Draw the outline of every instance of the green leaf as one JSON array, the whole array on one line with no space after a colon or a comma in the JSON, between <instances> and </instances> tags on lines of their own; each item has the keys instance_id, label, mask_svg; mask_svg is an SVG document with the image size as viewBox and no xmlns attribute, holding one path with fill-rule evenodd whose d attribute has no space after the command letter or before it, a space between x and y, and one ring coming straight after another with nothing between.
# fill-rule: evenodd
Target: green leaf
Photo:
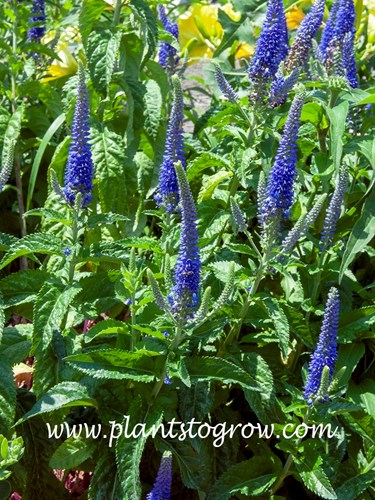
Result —
<instances>
[{"instance_id":1,"label":"green leaf","mask_svg":"<svg viewBox=\"0 0 375 500\"><path fill-rule=\"evenodd\" d=\"M25 213L23 217L35 216L44 217L50 221L53 222L58 222L62 223L67 226L71 226L72 222L71 220L65 218L64 215L57 211L52 209L44 208L35 208L37 209L32 209Z\"/></svg>"},{"instance_id":2,"label":"green leaf","mask_svg":"<svg viewBox=\"0 0 375 500\"><path fill-rule=\"evenodd\" d=\"M375 418L375 385L373 380L367 379L356 385L354 383L350 385L347 394L350 399L356 403L361 405L368 414L374 418Z\"/></svg>"},{"instance_id":3,"label":"green leaf","mask_svg":"<svg viewBox=\"0 0 375 500\"><path fill-rule=\"evenodd\" d=\"M345 371L342 375L339 382L339 387L346 385L349 381L354 370L361 359L365 353L365 347L363 343L357 343L353 342L349 344L340 345L338 359L335 366L335 373L337 374L342 367L346 367Z\"/></svg>"},{"instance_id":4,"label":"green leaf","mask_svg":"<svg viewBox=\"0 0 375 500\"><path fill-rule=\"evenodd\" d=\"M24 237L15 243L4 256L0 264L0 269L2 269L14 260L21 256L39 253L49 255L62 255L63 252L61 240L53 235L41 233L36 233Z\"/></svg>"},{"instance_id":5,"label":"green leaf","mask_svg":"<svg viewBox=\"0 0 375 500\"><path fill-rule=\"evenodd\" d=\"M97 500L101 499L112 500L127 499L123 490L122 490L117 471L114 453L107 449L100 457L95 468L90 484L88 495L88 500Z\"/></svg>"},{"instance_id":6,"label":"green leaf","mask_svg":"<svg viewBox=\"0 0 375 500\"><path fill-rule=\"evenodd\" d=\"M160 126L162 122L162 107L163 101L160 87L158 83L154 80L148 80L145 84L146 91L144 96L145 110L144 108L145 118L144 127L146 132L153 140L157 139Z\"/></svg>"},{"instance_id":7,"label":"green leaf","mask_svg":"<svg viewBox=\"0 0 375 500\"><path fill-rule=\"evenodd\" d=\"M15 385L12 367L6 363L4 359L0 356L0 429L9 429L13 424L15 414L16 400L16 387Z\"/></svg>"},{"instance_id":8,"label":"green leaf","mask_svg":"<svg viewBox=\"0 0 375 500\"><path fill-rule=\"evenodd\" d=\"M163 417L163 413L160 407L155 407L149 411L145 410L142 406L142 399L139 397L134 399L127 413L131 428L137 425L142 426L144 432L136 439L128 439L122 434L116 441L116 459L118 466L118 474L121 482L122 488L127 494L126 498L131 499L140 498L141 494L140 473L139 469L143 452L147 440L146 433L152 429L152 426L158 426L162 421ZM122 424L122 428L126 428L126 419ZM146 418L142 417L146 412Z\"/></svg>"},{"instance_id":9,"label":"green leaf","mask_svg":"<svg viewBox=\"0 0 375 500\"><path fill-rule=\"evenodd\" d=\"M83 42L86 47L87 41L89 35L92 31L93 26L96 20L98 19L108 6L108 4L103 0L83 0L80 12L79 19L79 24L80 32L82 36Z\"/></svg>"},{"instance_id":10,"label":"green leaf","mask_svg":"<svg viewBox=\"0 0 375 500\"><path fill-rule=\"evenodd\" d=\"M362 252L365 247L373 237L375 232L375 188L373 188L370 194L364 203L361 215L354 225L352 232L351 232L345 249L341 264L339 276L339 283L340 283L346 271L358 253Z\"/></svg>"},{"instance_id":11,"label":"green leaf","mask_svg":"<svg viewBox=\"0 0 375 500\"><path fill-rule=\"evenodd\" d=\"M230 169L230 163L222 157L213 153L209 152L205 152L198 157L189 164L186 174L187 174L187 178L189 182L193 180L200 172L208 168L216 167L221 166L219 167L225 166Z\"/></svg>"},{"instance_id":12,"label":"green leaf","mask_svg":"<svg viewBox=\"0 0 375 500\"><path fill-rule=\"evenodd\" d=\"M331 484L324 471L321 467L314 468L314 470L306 470L305 466L297 462L296 465L298 471L306 487L311 491L320 497L329 500L333 500L337 499L337 495L333 489Z\"/></svg>"},{"instance_id":13,"label":"green leaf","mask_svg":"<svg viewBox=\"0 0 375 500\"><path fill-rule=\"evenodd\" d=\"M277 334L279 340L279 344L283 360L285 362L287 361L289 352L289 325L288 320L282 308L277 300L270 297L262 298L262 302L266 307L269 313L269 315L274 324Z\"/></svg>"},{"instance_id":14,"label":"green leaf","mask_svg":"<svg viewBox=\"0 0 375 500\"><path fill-rule=\"evenodd\" d=\"M70 356L66 358L66 361L73 364L77 369L93 377L93 378L114 380L129 379L145 382L149 382L155 379L156 375L160 374L162 370L162 364L165 359L160 353L141 349L135 352L128 352L114 349L110 350L99 350L87 353Z\"/></svg>"},{"instance_id":15,"label":"green leaf","mask_svg":"<svg viewBox=\"0 0 375 500\"><path fill-rule=\"evenodd\" d=\"M116 334L121 334L128 333L129 329L128 325L124 322L119 321L112 319L107 319L109 320L101 321L92 327L85 335L85 343L89 343L98 336Z\"/></svg>"},{"instance_id":16,"label":"green leaf","mask_svg":"<svg viewBox=\"0 0 375 500\"><path fill-rule=\"evenodd\" d=\"M368 306L342 313L340 316L339 339L345 342L349 342L358 338L373 338L373 333L372 329L375 322L375 305L371 306Z\"/></svg>"},{"instance_id":17,"label":"green leaf","mask_svg":"<svg viewBox=\"0 0 375 500\"><path fill-rule=\"evenodd\" d=\"M92 456L97 447L95 443L81 438L71 437L62 443L55 451L50 459L49 464L52 469L76 469L86 460Z\"/></svg>"},{"instance_id":18,"label":"green leaf","mask_svg":"<svg viewBox=\"0 0 375 500\"><path fill-rule=\"evenodd\" d=\"M326 112L330 121L330 128L331 150L334 167L337 173L340 166L343 146L342 142L342 138L345 130L347 114L349 109L349 105L348 101L343 101L339 104L332 108L326 107Z\"/></svg>"},{"instance_id":19,"label":"green leaf","mask_svg":"<svg viewBox=\"0 0 375 500\"><path fill-rule=\"evenodd\" d=\"M2 340L3 332L5 324L4 304L3 296L0 292L0 346Z\"/></svg>"},{"instance_id":20,"label":"green leaf","mask_svg":"<svg viewBox=\"0 0 375 500\"><path fill-rule=\"evenodd\" d=\"M337 499L340 500L348 500L359 499L361 494L369 487L374 485L375 481L375 471L370 471L363 474L359 474L349 479L342 483L336 491Z\"/></svg>"},{"instance_id":21,"label":"green leaf","mask_svg":"<svg viewBox=\"0 0 375 500\"><path fill-rule=\"evenodd\" d=\"M224 170L220 170L220 171L213 175L208 177L204 180L203 184L198 196L198 203L210 198L218 185L224 180L228 178L233 176L233 173Z\"/></svg>"},{"instance_id":22,"label":"green leaf","mask_svg":"<svg viewBox=\"0 0 375 500\"><path fill-rule=\"evenodd\" d=\"M74 298L81 290L79 285L63 287L47 281L41 289L35 302L34 311L34 323L33 346L34 354L38 348L45 351L51 342L55 330L60 331L62 323L68 312L70 305Z\"/></svg>"},{"instance_id":23,"label":"green leaf","mask_svg":"<svg viewBox=\"0 0 375 500\"><path fill-rule=\"evenodd\" d=\"M125 145L121 136L101 124L96 124L91 130L91 139L93 159L96 171L96 178L98 181L98 188L101 208L103 212L112 212L121 214L125 214L129 213L129 202L126 194L131 193L134 198L135 190L131 191L136 184L136 181L133 163L126 157L125 150Z\"/></svg>"},{"instance_id":24,"label":"green leaf","mask_svg":"<svg viewBox=\"0 0 375 500\"><path fill-rule=\"evenodd\" d=\"M32 165L28 187L26 206L27 211L30 209L36 182L38 175L40 164L44 153L47 147L53 136L61 126L64 122L66 118L64 112L58 116L50 126L46 132L39 146Z\"/></svg>"},{"instance_id":25,"label":"green leaf","mask_svg":"<svg viewBox=\"0 0 375 500\"><path fill-rule=\"evenodd\" d=\"M15 237L4 233L0 233L0 251L8 251L10 247L18 241L20 241Z\"/></svg>"},{"instance_id":26,"label":"green leaf","mask_svg":"<svg viewBox=\"0 0 375 500\"><path fill-rule=\"evenodd\" d=\"M88 35L87 46L87 52L88 66L94 87L98 92L104 94L111 79L113 69L113 65L108 67L107 62L108 58L110 61L117 55L112 53L112 51L115 47L110 43L111 37L111 32L108 30L101 29L93 31Z\"/></svg>"},{"instance_id":27,"label":"green leaf","mask_svg":"<svg viewBox=\"0 0 375 500\"><path fill-rule=\"evenodd\" d=\"M41 270L22 270L15 273L11 274L0 281L0 292L3 294L5 307L9 307L30 302L34 302L35 298L46 281L50 278L50 274L47 271Z\"/></svg>"},{"instance_id":28,"label":"green leaf","mask_svg":"<svg viewBox=\"0 0 375 500\"><path fill-rule=\"evenodd\" d=\"M2 341L0 345L0 354L5 363L11 366L22 361L29 356L31 348L32 328L32 324L20 324L13 327L8 327L4 328Z\"/></svg>"},{"instance_id":29,"label":"green leaf","mask_svg":"<svg viewBox=\"0 0 375 500\"><path fill-rule=\"evenodd\" d=\"M218 380L225 384L226 383L237 383L242 387L259 392L260 390L254 377L233 363L222 358L205 356L207 357L199 357L185 360L190 378L197 381L206 380Z\"/></svg>"},{"instance_id":30,"label":"green leaf","mask_svg":"<svg viewBox=\"0 0 375 500\"><path fill-rule=\"evenodd\" d=\"M241 358L243 367L247 372L252 374L257 382L260 392L257 392L244 388L244 395L251 408L256 414L259 420L264 424L271 424L277 421L281 421L283 417L282 413L275 395L275 391L273 375L266 361L257 353L248 353Z\"/></svg>"},{"instance_id":31,"label":"green leaf","mask_svg":"<svg viewBox=\"0 0 375 500\"><path fill-rule=\"evenodd\" d=\"M311 102L304 104L301 114L301 122L309 122L316 126L317 127L320 123L322 121L323 115L323 110L321 106L321 105L316 102Z\"/></svg>"},{"instance_id":32,"label":"green leaf","mask_svg":"<svg viewBox=\"0 0 375 500\"><path fill-rule=\"evenodd\" d=\"M69 382L68 381L59 383L42 396L34 405L31 410L26 413L15 425L19 425L26 420L41 414L53 412L64 408L68 408L78 406L96 406L98 405L95 399L91 398L86 387L77 382Z\"/></svg>"},{"instance_id":33,"label":"green leaf","mask_svg":"<svg viewBox=\"0 0 375 500\"><path fill-rule=\"evenodd\" d=\"M274 457L270 453L269 457L254 456L249 460L238 463L231 467L219 477L209 492L208 500L227 500L233 497L237 492L251 497L264 494L275 482L281 470L279 461L276 462L277 466L276 468Z\"/></svg>"}]
</instances>

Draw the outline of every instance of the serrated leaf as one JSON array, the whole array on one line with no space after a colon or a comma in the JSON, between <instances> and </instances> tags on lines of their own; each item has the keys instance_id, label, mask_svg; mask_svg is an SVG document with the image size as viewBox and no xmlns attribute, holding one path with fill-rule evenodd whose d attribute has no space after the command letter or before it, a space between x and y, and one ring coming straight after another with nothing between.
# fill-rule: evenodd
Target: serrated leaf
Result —
<instances>
[{"instance_id":1,"label":"serrated leaf","mask_svg":"<svg viewBox=\"0 0 375 500\"><path fill-rule=\"evenodd\" d=\"M370 471L363 474L359 474L345 481L337 488L336 493L338 500L348 500L359 499L361 494L369 487L374 485L375 481L375 471Z\"/></svg>"},{"instance_id":2,"label":"serrated leaf","mask_svg":"<svg viewBox=\"0 0 375 500\"><path fill-rule=\"evenodd\" d=\"M11 246L17 242L18 241L20 241L17 238L11 235L4 233L0 233L0 251L8 251L10 246Z\"/></svg>"},{"instance_id":3,"label":"serrated leaf","mask_svg":"<svg viewBox=\"0 0 375 500\"><path fill-rule=\"evenodd\" d=\"M37 295L44 284L50 277L49 273L41 269L39 270L22 270L15 273L11 274L0 281L0 291L3 295L4 299L5 307L13 306L34 301Z\"/></svg>"},{"instance_id":4,"label":"serrated leaf","mask_svg":"<svg viewBox=\"0 0 375 500\"><path fill-rule=\"evenodd\" d=\"M162 364L165 359L160 353L141 349L135 352L130 352L113 349L109 350L98 350L93 352L75 355L67 357L66 361L73 364L79 370L95 378L102 379L110 379L115 380L128 379L146 382L152 381L162 371Z\"/></svg>"},{"instance_id":5,"label":"serrated leaf","mask_svg":"<svg viewBox=\"0 0 375 500\"><path fill-rule=\"evenodd\" d=\"M341 101L340 103L332 108L326 107L326 112L330 121L330 129L331 149L333 162L336 172L338 171L340 165L343 147L342 140L346 124L346 118L348 113L349 107L348 101Z\"/></svg>"},{"instance_id":6,"label":"serrated leaf","mask_svg":"<svg viewBox=\"0 0 375 500\"><path fill-rule=\"evenodd\" d=\"M270 317L274 324L279 342L279 344L283 360L286 362L289 352L289 325L288 320L282 308L279 304L278 301L270 297L261 299L266 307L269 313Z\"/></svg>"},{"instance_id":7,"label":"serrated leaf","mask_svg":"<svg viewBox=\"0 0 375 500\"><path fill-rule=\"evenodd\" d=\"M16 387L15 385L12 367L6 363L2 356L0 358L0 419L1 429L9 429L13 424L15 414L16 400Z\"/></svg>"},{"instance_id":8,"label":"serrated leaf","mask_svg":"<svg viewBox=\"0 0 375 500\"><path fill-rule=\"evenodd\" d=\"M95 442L89 441L82 438L71 437L62 443L55 451L50 459L49 464L52 469L75 469L79 466L86 460L92 456L97 446L96 446Z\"/></svg>"},{"instance_id":9,"label":"serrated leaf","mask_svg":"<svg viewBox=\"0 0 375 500\"><path fill-rule=\"evenodd\" d=\"M92 155L96 171L101 208L103 212L112 212L121 214L125 214L129 213L129 201L127 198L127 194L136 183L134 168L133 162L126 156L125 147L122 136L110 130L102 124L96 124L91 130Z\"/></svg>"},{"instance_id":10,"label":"serrated leaf","mask_svg":"<svg viewBox=\"0 0 375 500\"><path fill-rule=\"evenodd\" d=\"M63 287L47 281L41 289L35 302L34 313L34 322L33 349L34 353L38 349L45 351L51 342L55 330L60 330L62 322L68 312L70 305L74 298L81 290L79 285Z\"/></svg>"},{"instance_id":11,"label":"serrated leaf","mask_svg":"<svg viewBox=\"0 0 375 500\"><path fill-rule=\"evenodd\" d=\"M140 473L139 469L143 451L147 440L146 433L151 430L153 426L157 427L162 421L163 417L163 413L160 407L155 407L148 411L143 408L141 397L137 397L132 403L127 414L126 419L122 424L124 429L127 425L127 420L132 429L136 425L140 425L145 430L138 438L128 439L122 434L116 441L116 459L118 467L118 472L122 488L127 494L126 498L131 499L140 498L141 494ZM142 417L146 412L146 418Z\"/></svg>"},{"instance_id":12,"label":"serrated leaf","mask_svg":"<svg viewBox=\"0 0 375 500\"><path fill-rule=\"evenodd\" d=\"M77 406L97 406L98 404L94 398L91 398L86 387L77 382L66 382L68 381L59 383L42 396L34 405L31 410L26 413L15 425L19 425L26 420L41 414L53 412L63 408L67 408Z\"/></svg>"},{"instance_id":13,"label":"serrated leaf","mask_svg":"<svg viewBox=\"0 0 375 500\"><path fill-rule=\"evenodd\" d=\"M297 469L306 487L311 491L320 497L329 500L337 500L337 495L333 489L331 484L324 471L321 467L318 467L313 470L305 470L305 466L302 464L296 463Z\"/></svg>"},{"instance_id":14,"label":"serrated leaf","mask_svg":"<svg viewBox=\"0 0 375 500\"><path fill-rule=\"evenodd\" d=\"M125 494L121 487L121 484L118 477L114 453L108 450L107 449L99 459L95 468L90 484L88 495L89 500L97 500L99 499L114 500L125 498Z\"/></svg>"},{"instance_id":15,"label":"serrated leaf","mask_svg":"<svg viewBox=\"0 0 375 500\"><path fill-rule=\"evenodd\" d=\"M20 324L13 327L8 327L4 328L2 341L0 345L0 354L5 363L11 366L24 360L29 355L32 343L31 344L32 332L32 324Z\"/></svg>"},{"instance_id":16,"label":"serrated leaf","mask_svg":"<svg viewBox=\"0 0 375 500\"><path fill-rule=\"evenodd\" d=\"M128 325L124 322L119 321L111 319L107 319L109 320L101 321L88 330L88 331L85 335L85 342L88 343L92 341L95 338L102 335L108 335L122 333L120 334L128 333L129 329Z\"/></svg>"},{"instance_id":17,"label":"serrated leaf","mask_svg":"<svg viewBox=\"0 0 375 500\"><path fill-rule=\"evenodd\" d=\"M220 171L213 175L208 177L204 180L203 184L198 196L198 203L210 198L218 185L224 180L228 178L233 176L233 173L224 170L220 170Z\"/></svg>"},{"instance_id":18,"label":"serrated leaf","mask_svg":"<svg viewBox=\"0 0 375 500\"><path fill-rule=\"evenodd\" d=\"M57 211L51 209L43 208L36 208L38 209L34 209L30 210L24 214L24 217L33 216L45 217L45 218L50 220L52 222L59 222L64 224L65 225L69 226L73 223L72 222L71 220L65 218L62 214Z\"/></svg>"},{"instance_id":19,"label":"serrated leaf","mask_svg":"<svg viewBox=\"0 0 375 500\"><path fill-rule=\"evenodd\" d=\"M231 467L219 477L209 492L208 500L227 500L232 497L235 493L241 493L252 497L260 495L266 492L276 480L281 471L270 458L255 456L249 460L238 463Z\"/></svg>"},{"instance_id":20,"label":"serrated leaf","mask_svg":"<svg viewBox=\"0 0 375 500\"><path fill-rule=\"evenodd\" d=\"M163 101L160 87L155 80L148 80L145 84L146 91L144 97L144 101L145 107L144 111L145 115L145 119L144 126L147 133L153 140L157 139L159 130L162 120L162 107Z\"/></svg>"},{"instance_id":21,"label":"serrated leaf","mask_svg":"<svg viewBox=\"0 0 375 500\"><path fill-rule=\"evenodd\" d=\"M204 356L206 357L197 357L194 359L186 359L186 365L191 379L196 381L211 380L218 380L224 383L237 383L243 387L251 390L260 391L254 378L248 373L233 363L221 358Z\"/></svg>"},{"instance_id":22,"label":"serrated leaf","mask_svg":"<svg viewBox=\"0 0 375 500\"><path fill-rule=\"evenodd\" d=\"M108 4L103 0L83 0L79 17L79 25L84 45L86 46L88 37L92 30L92 28L95 22L101 15L108 6Z\"/></svg>"},{"instance_id":23,"label":"serrated leaf","mask_svg":"<svg viewBox=\"0 0 375 500\"><path fill-rule=\"evenodd\" d=\"M23 239L17 241L4 256L0 264L0 269L2 269L14 260L21 256L39 253L49 255L62 255L62 244L60 239L53 235L41 233L36 233L24 237Z\"/></svg>"},{"instance_id":24,"label":"serrated leaf","mask_svg":"<svg viewBox=\"0 0 375 500\"><path fill-rule=\"evenodd\" d=\"M226 160L220 156L210 152L205 152L197 158L190 163L186 173L189 182L193 180L199 173L208 168L220 166L220 167L225 166L229 169L231 164Z\"/></svg>"}]
</instances>

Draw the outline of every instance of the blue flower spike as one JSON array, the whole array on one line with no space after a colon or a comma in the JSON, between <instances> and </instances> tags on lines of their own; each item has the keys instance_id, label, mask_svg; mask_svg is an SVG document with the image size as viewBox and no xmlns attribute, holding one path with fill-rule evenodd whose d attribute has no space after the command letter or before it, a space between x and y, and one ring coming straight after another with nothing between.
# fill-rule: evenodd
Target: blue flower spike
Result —
<instances>
[{"instance_id":1,"label":"blue flower spike","mask_svg":"<svg viewBox=\"0 0 375 500\"><path fill-rule=\"evenodd\" d=\"M198 304L198 298L200 282L200 275L201 263L198 243L197 218L197 214L195 205L185 172L180 162L175 164L181 200L181 226L180 247L177 262L174 271L174 285L168 298L172 308L172 312L178 321L183 323L194 316L194 311Z\"/></svg>"},{"instance_id":2,"label":"blue flower spike","mask_svg":"<svg viewBox=\"0 0 375 500\"><path fill-rule=\"evenodd\" d=\"M75 205L77 193L81 193L82 199L82 208L86 208L92 199L94 167L91 152L91 147L89 143L90 134L89 119L89 103L84 71L82 64L80 63L78 73L78 82L77 97L73 119L72 134L72 138L65 173L65 181L64 192L66 200L71 206Z\"/></svg>"},{"instance_id":3,"label":"blue flower spike","mask_svg":"<svg viewBox=\"0 0 375 500\"><path fill-rule=\"evenodd\" d=\"M172 456L171 452L167 451L163 453L160 465L155 483L151 492L146 495L146 500L170 500L171 495L172 475Z\"/></svg>"},{"instance_id":4,"label":"blue flower spike","mask_svg":"<svg viewBox=\"0 0 375 500\"><path fill-rule=\"evenodd\" d=\"M184 108L183 95L180 80L175 74L172 78L174 90L174 96L170 118L168 123L166 140L164 154L159 174L159 183L157 193L154 197L156 202L159 207L164 207L168 213L173 213L177 211L177 207L180 199L177 179L174 167L174 163L180 161L184 168L186 164L184 152L183 133L183 114Z\"/></svg>"},{"instance_id":5,"label":"blue flower spike","mask_svg":"<svg viewBox=\"0 0 375 500\"><path fill-rule=\"evenodd\" d=\"M288 34L283 2L282 0L270 0L267 9L266 16L255 50L253 59L247 71L251 82L257 85L268 82L274 78L281 62L284 60L288 52Z\"/></svg>"},{"instance_id":6,"label":"blue flower spike","mask_svg":"<svg viewBox=\"0 0 375 500\"><path fill-rule=\"evenodd\" d=\"M332 380L334 369L338 354L337 351L337 336L339 320L340 299L338 290L333 286L329 292L318 342L316 349L313 354L309 365L308 376L303 395L309 405L313 404L316 401L328 401L327 387ZM326 373L323 378L324 370Z\"/></svg>"}]
</instances>

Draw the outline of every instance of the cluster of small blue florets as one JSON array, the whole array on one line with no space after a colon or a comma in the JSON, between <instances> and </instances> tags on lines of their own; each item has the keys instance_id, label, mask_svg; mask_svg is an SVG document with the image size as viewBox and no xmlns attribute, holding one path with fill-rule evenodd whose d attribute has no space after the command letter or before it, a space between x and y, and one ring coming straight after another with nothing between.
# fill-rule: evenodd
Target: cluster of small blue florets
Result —
<instances>
[{"instance_id":1,"label":"cluster of small blue florets","mask_svg":"<svg viewBox=\"0 0 375 500\"><path fill-rule=\"evenodd\" d=\"M285 216L293 201L293 186L296 173L297 151L297 141L300 122L300 117L305 95L300 91L296 95L292 103L284 129L275 160L268 180L266 196L260 208L262 223L264 225L269 217L279 213Z\"/></svg>"},{"instance_id":2,"label":"cluster of small blue florets","mask_svg":"<svg viewBox=\"0 0 375 500\"><path fill-rule=\"evenodd\" d=\"M329 69L333 68L334 72L337 76L345 76L352 88L358 88L358 83L356 73L356 66L354 50L355 24L355 9L353 0L336 0L332 7L330 15L323 32L320 47L321 56L323 61ZM344 75L337 74L337 69L335 68L334 59L338 54L341 54L341 61Z\"/></svg>"},{"instance_id":3,"label":"cluster of small blue florets","mask_svg":"<svg viewBox=\"0 0 375 500\"><path fill-rule=\"evenodd\" d=\"M174 69L179 60L176 49L171 45L163 41L160 46L158 57L159 63L164 69ZM179 36L178 24L170 21L167 16L163 5L158 5L158 12L159 18L165 30L166 31L174 36L177 41Z\"/></svg>"},{"instance_id":4,"label":"cluster of small blue florets","mask_svg":"<svg viewBox=\"0 0 375 500\"><path fill-rule=\"evenodd\" d=\"M33 0L33 3L31 11L32 15L30 18L30 23L34 25L29 29L27 37L29 41L35 42L39 42L42 37L44 36L45 32L45 27L43 23L46 21L44 0Z\"/></svg>"},{"instance_id":5,"label":"cluster of small blue florets","mask_svg":"<svg viewBox=\"0 0 375 500\"><path fill-rule=\"evenodd\" d=\"M315 0L315 1L309 13L305 16L300 25L295 38L291 47L287 58L285 62L285 69L289 72L295 68L303 66L307 60L310 49L312 45L312 40L316 35L319 28L322 23L324 11L325 0Z\"/></svg>"},{"instance_id":6,"label":"cluster of small blue florets","mask_svg":"<svg viewBox=\"0 0 375 500\"><path fill-rule=\"evenodd\" d=\"M332 379L335 365L337 358L337 333L338 329L340 304L339 293L337 289L332 287L329 292L320 335L316 349L312 356L309 366L308 377L304 390L303 396L310 405L318 395L323 400L329 399L327 394L319 394L319 390L321 386L323 369L326 365L329 369L329 383Z\"/></svg>"},{"instance_id":7,"label":"cluster of small blue florets","mask_svg":"<svg viewBox=\"0 0 375 500\"><path fill-rule=\"evenodd\" d=\"M282 0L269 0L265 21L263 25L259 39L257 43L253 59L248 69L248 74L251 82L255 84L259 84L268 82L273 79L278 69L280 62L285 59L288 52L288 38L286 21L283 2Z\"/></svg>"},{"instance_id":8,"label":"cluster of small blue florets","mask_svg":"<svg viewBox=\"0 0 375 500\"><path fill-rule=\"evenodd\" d=\"M158 191L154 198L159 207L163 206L169 213L175 212L179 202L179 192L177 179L174 166L174 163L178 161L185 167L186 163L184 152L183 136L182 129L184 104L182 91L179 79L175 76L172 80L174 85L174 98L169 122L167 130L167 135L164 154L159 174L159 178Z\"/></svg>"},{"instance_id":9,"label":"cluster of small blue florets","mask_svg":"<svg viewBox=\"0 0 375 500\"><path fill-rule=\"evenodd\" d=\"M199 240L197 228L197 214L195 205L189 185L185 176L180 174L177 169L178 182L180 191L181 203L181 226L180 247L177 262L174 271L174 285L168 298L173 312L178 319L183 320L190 318L193 314L193 310L198 304L198 298L200 278L200 271L201 265L199 249Z\"/></svg>"},{"instance_id":10,"label":"cluster of small blue florets","mask_svg":"<svg viewBox=\"0 0 375 500\"><path fill-rule=\"evenodd\" d=\"M72 137L65 174L65 179L64 194L69 204L73 206L78 192L82 194L82 207L86 207L92 199L93 179L94 169L89 141L90 134L89 119L89 105L88 96L83 68L80 65L77 99L75 107L72 130Z\"/></svg>"},{"instance_id":11,"label":"cluster of small blue florets","mask_svg":"<svg viewBox=\"0 0 375 500\"><path fill-rule=\"evenodd\" d=\"M156 480L153 488L151 492L146 495L146 500L169 500L171 495L172 475L172 454L169 452L164 452L161 461Z\"/></svg>"}]
</instances>

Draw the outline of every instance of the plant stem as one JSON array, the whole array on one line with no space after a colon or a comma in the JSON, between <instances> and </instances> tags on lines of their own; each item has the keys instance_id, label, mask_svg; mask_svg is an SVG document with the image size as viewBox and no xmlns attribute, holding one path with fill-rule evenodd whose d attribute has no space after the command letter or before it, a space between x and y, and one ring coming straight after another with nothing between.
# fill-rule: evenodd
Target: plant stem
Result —
<instances>
[{"instance_id":1,"label":"plant stem","mask_svg":"<svg viewBox=\"0 0 375 500\"><path fill-rule=\"evenodd\" d=\"M270 491L270 497L274 495L280 487L287 476L291 467L293 463L293 455L290 453L288 456L284 466L281 474L276 482ZM308 407L305 417L303 419L303 423L307 423L310 417L312 409L312 407ZM303 438L299 438L296 442L296 446L298 446L301 442Z\"/></svg>"},{"instance_id":2,"label":"plant stem","mask_svg":"<svg viewBox=\"0 0 375 500\"><path fill-rule=\"evenodd\" d=\"M77 249L76 249L78 241L78 225L79 213L79 209L75 207L73 212L72 233L72 255L69 264L69 275L68 282L70 285L73 283L74 279L75 268L77 260Z\"/></svg>"}]
</instances>

